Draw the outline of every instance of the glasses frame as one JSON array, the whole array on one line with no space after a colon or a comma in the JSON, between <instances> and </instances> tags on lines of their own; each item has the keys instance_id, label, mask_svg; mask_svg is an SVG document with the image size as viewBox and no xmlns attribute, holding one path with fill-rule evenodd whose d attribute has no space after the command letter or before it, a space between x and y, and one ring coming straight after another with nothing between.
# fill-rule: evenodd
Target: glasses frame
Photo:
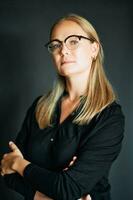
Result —
<instances>
[{"instance_id":1,"label":"glasses frame","mask_svg":"<svg viewBox=\"0 0 133 200\"><path fill-rule=\"evenodd\" d=\"M79 40L84 39L88 40L92 42L94 42L94 39L89 38L81 35L70 35L66 37L63 41L56 39L50 41L44 45L48 50L51 54L53 54L51 50L50 52L49 44L50 44L55 41L59 42L61 45L61 49L63 45L64 42L66 45L66 41L71 37L77 37ZM70 49L66 46L70 51L72 49Z\"/></svg>"}]
</instances>

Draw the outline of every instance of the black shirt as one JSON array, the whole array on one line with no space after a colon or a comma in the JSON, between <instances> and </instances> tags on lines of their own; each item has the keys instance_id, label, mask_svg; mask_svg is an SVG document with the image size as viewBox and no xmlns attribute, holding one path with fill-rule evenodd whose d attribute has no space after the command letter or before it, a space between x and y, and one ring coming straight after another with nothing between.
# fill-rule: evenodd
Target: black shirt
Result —
<instances>
[{"instance_id":1,"label":"black shirt","mask_svg":"<svg viewBox=\"0 0 133 200\"><path fill-rule=\"evenodd\" d=\"M18 174L5 175L5 180L8 186L25 196L25 200L32 200L36 190L37 190L47 195L54 200L76 200L80 198L85 194L90 194L92 199L93 200L110 200L110 185L108 182L108 177L110 168L113 162L117 157L121 149L124 129L124 116L122 112L121 107L118 103L114 102L105 108L101 113L96 115L87 125L79 125L72 122L80 108L71 113L60 125L59 121L61 112L61 96L57 102L55 111L53 117L53 126L45 128L41 130L38 125L35 116L35 109L38 98L34 102L28 110L21 129L16 139L16 143L24 155L24 158L31 162L24 170L24 177L22 177ZM71 165L67 171L62 170L67 167L74 156L77 156L77 159L72 166Z\"/></svg>"}]
</instances>

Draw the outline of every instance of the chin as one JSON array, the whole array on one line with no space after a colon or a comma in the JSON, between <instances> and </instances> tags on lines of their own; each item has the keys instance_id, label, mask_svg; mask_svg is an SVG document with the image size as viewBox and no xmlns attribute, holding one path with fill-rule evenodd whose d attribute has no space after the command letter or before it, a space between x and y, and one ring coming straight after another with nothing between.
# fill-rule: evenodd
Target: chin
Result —
<instances>
[{"instance_id":1,"label":"chin","mask_svg":"<svg viewBox=\"0 0 133 200\"><path fill-rule=\"evenodd\" d=\"M74 71L64 70L60 73L62 76L70 77L71 76L78 75L80 73L78 71Z\"/></svg>"}]
</instances>

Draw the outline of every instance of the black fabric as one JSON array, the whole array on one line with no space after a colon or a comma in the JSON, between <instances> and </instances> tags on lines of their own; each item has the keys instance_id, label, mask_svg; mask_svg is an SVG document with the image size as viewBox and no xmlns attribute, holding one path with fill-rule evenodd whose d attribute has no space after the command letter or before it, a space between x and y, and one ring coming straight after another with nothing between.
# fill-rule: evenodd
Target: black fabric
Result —
<instances>
[{"instance_id":1,"label":"black fabric","mask_svg":"<svg viewBox=\"0 0 133 200\"><path fill-rule=\"evenodd\" d=\"M53 117L53 126L40 130L35 118L35 108L37 100L32 105L27 112L24 122L15 142L23 153L25 158L31 162L24 170L24 177L16 177L16 175L6 175L5 181L7 182L8 186L25 196L25 199L32 200L36 190L37 190L47 195L55 200L76 200L80 198L85 194L90 194L93 200L110 200L110 185L108 182L108 176L112 163L117 157L121 149L124 130L124 116L122 112L121 107L118 103L114 102L103 110L100 114L95 116L88 125L79 125L72 123L72 121L79 110L78 109L67 117L60 125L59 123L61 108L61 97L58 101ZM66 171L62 170L68 166L74 155L78 157L73 165Z\"/></svg>"}]
</instances>

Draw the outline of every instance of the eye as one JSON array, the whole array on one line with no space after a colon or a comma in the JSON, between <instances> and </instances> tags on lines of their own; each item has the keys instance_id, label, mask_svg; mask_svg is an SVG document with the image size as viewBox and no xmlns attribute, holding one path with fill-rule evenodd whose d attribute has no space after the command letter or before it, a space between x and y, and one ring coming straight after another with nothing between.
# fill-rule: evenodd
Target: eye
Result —
<instances>
[{"instance_id":1,"label":"eye","mask_svg":"<svg viewBox=\"0 0 133 200\"><path fill-rule=\"evenodd\" d=\"M75 38L74 38L70 40L69 43L70 45L74 45L78 44L79 41Z\"/></svg>"},{"instance_id":2,"label":"eye","mask_svg":"<svg viewBox=\"0 0 133 200\"><path fill-rule=\"evenodd\" d=\"M55 43L51 43L49 46L49 50L50 49L53 51L60 48L61 46L61 44L56 42L57 43L53 42Z\"/></svg>"}]
</instances>

